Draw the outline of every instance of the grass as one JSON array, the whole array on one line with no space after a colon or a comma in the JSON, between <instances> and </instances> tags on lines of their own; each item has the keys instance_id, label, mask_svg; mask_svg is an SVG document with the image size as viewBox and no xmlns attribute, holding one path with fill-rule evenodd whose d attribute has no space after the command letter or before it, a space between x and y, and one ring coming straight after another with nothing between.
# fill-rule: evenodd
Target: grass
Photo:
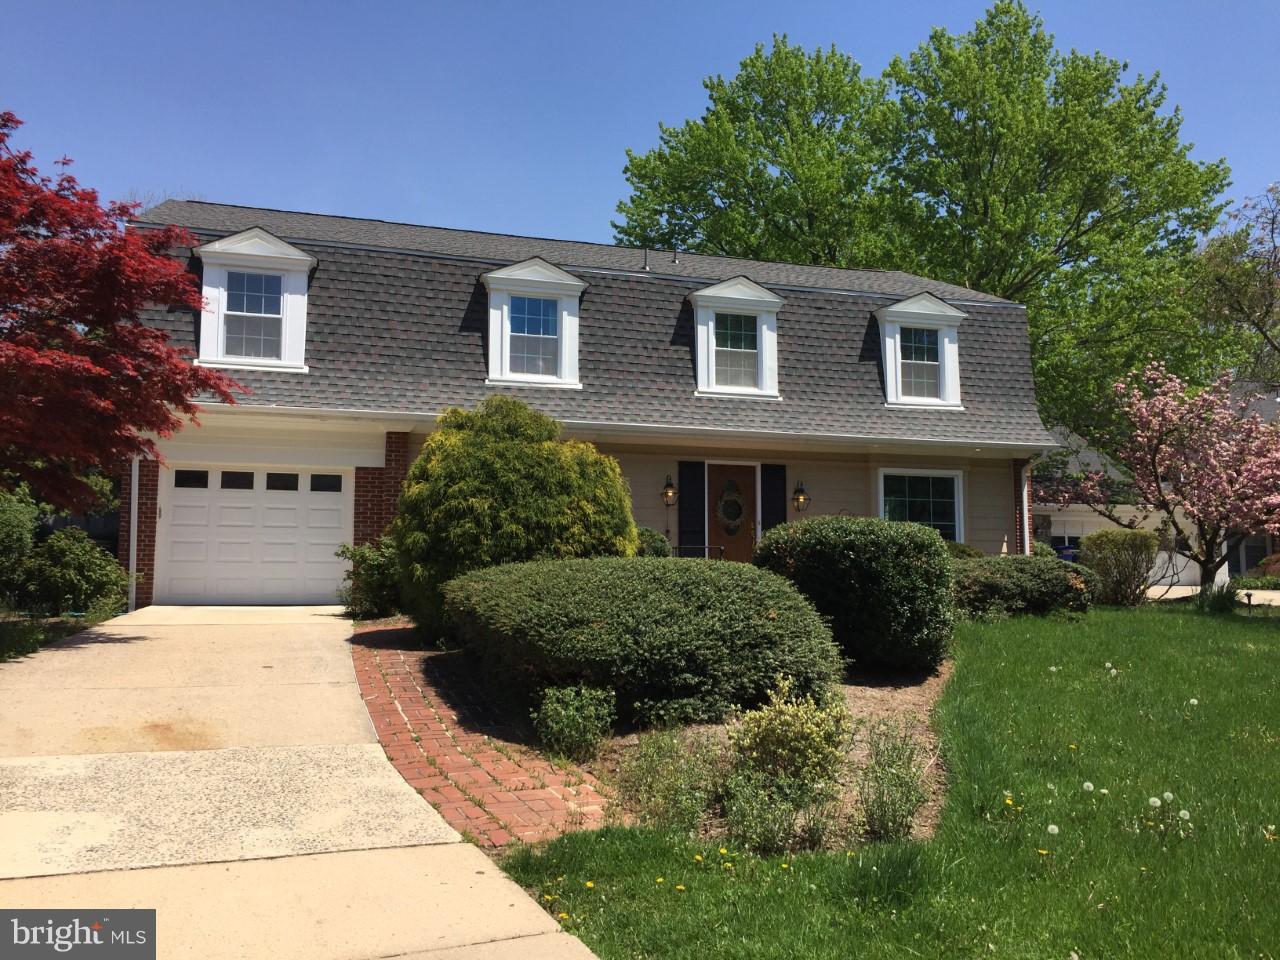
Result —
<instances>
[{"instance_id":1,"label":"grass","mask_svg":"<svg viewBox=\"0 0 1280 960\"><path fill-rule=\"evenodd\" d=\"M728 853L648 830L618 828L568 835L542 849L518 849L504 865L605 960L645 958L1059 957L1273 958L1280 942L1280 838L1280 780L1280 631L1272 618L1204 615L1181 609L1098 610L1077 621L1025 619L962 626L956 643L957 670L935 714L949 771L950 794L932 841L869 844L848 852L764 858ZM1158 829L1184 808L1191 814L1186 837ZM1147 799L1173 793L1154 816Z\"/></svg>"},{"instance_id":2,"label":"grass","mask_svg":"<svg viewBox=\"0 0 1280 960\"><path fill-rule=\"evenodd\" d=\"M48 618L30 617L0 613L0 662L32 654L47 644L79 632L97 624L102 619L86 617L60 617Z\"/></svg>"}]
</instances>

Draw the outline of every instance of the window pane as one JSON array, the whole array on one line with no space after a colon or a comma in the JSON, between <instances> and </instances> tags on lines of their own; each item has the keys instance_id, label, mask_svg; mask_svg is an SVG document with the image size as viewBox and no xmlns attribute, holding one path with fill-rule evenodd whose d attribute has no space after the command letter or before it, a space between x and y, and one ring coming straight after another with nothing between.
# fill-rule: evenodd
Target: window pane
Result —
<instances>
[{"instance_id":1,"label":"window pane","mask_svg":"<svg viewBox=\"0 0 1280 960\"><path fill-rule=\"evenodd\" d=\"M174 471L174 488L195 488L204 489L208 487L208 470L186 470L180 469Z\"/></svg>"},{"instance_id":2,"label":"window pane","mask_svg":"<svg viewBox=\"0 0 1280 960\"><path fill-rule=\"evenodd\" d=\"M289 491L297 491L299 487L299 478L297 473L267 473L266 478L266 490Z\"/></svg>"},{"instance_id":3,"label":"window pane","mask_svg":"<svg viewBox=\"0 0 1280 960\"><path fill-rule=\"evenodd\" d=\"M559 305L556 299L512 296L510 308L511 326L509 368L512 373L554 377L558 375L558 327Z\"/></svg>"},{"instance_id":4,"label":"window pane","mask_svg":"<svg viewBox=\"0 0 1280 960\"><path fill-rule=\"evenodd\" d=\"M903 396L936 398L940 398L939 365L935 363L904 361L902 365L902 392Z\"/></svg>"},{"instance_id":5,"label":"window pane","mask_svg":"<svg viewBox=\"0 0 1280 960\"><path fill-rule=\"evenodd\" d=\"M252 274L232 271L227 274L227 312L280 316L282 303L282 277L275 275Z\"/></svg>"},{"instance_id":6,"label":"window pane","mask_svg":"<svg viewBox=\"0 0 1280 960\"><path fill-rule=\"evenodd\" d=\"M757 387L757 369L758 353L754 350L750 351L718 348L715 355L715 381L717 385L724 386Z\"/></svg>"},{"instance_id":7,"label":"window pane","mask_svg":"<svg viewBox=\"0 0 1280 960\"><path fill-rule=\"evenodd\" d=\"M228 314L225 319L224 355L236 357L281 359L281 318L261 317Z\"/></svg>"},{"instance_id":8,"label":"window pane","mask_svg":"<svg viewBox=\"0 0 1280 960\"><path fill-rule=\"evenodd\" d=\"M727 314L716 313L715 318L715 384L721 386L758 387L758 358L757 317L749 315Z\"/></svg>"},{"instance_id":9,"label":"window pane","mask_svg":"<svg viewBox=\"0 0 1280 960\"><path fill-rule=\"evenodd\" d=\"M909 474L899 475L886 474L883 479L884 514L887 519L899 521L907 520L933 527L947 540L955 540L957 535L956 477Z\"/></svg>"},{"instance_id":10,"label":"window pane","mask_svg":"<svg viewBox=\"0 0 1280 960\"><path fill-rule=\"evenodd\" d=\"M221 471L220 485L222 489L245 490L252 490L254 486L254 474L250 471Z\"/></svg>"},{"instance_id":11,"label":"window pane","mask_svg":"<svg viewBox=\"0 0 1280 960\"><path fill-rule=\"evenodd\" d=\"M904 360L937 363L939 346L938 331L913 328L903 328L901 332L902 356Z\"/></svg>"},{"instance_id":12,"label":"window pane","mask_svg":"<svg viewBox=\"0 0 1280 960\"><path fill-rule=\"evenodd\" d=\"M310 478L310 490L313 492L341 492L342 488L342 479L341 475L320 474L312 474Z\"/></svg>"}]
</instances>

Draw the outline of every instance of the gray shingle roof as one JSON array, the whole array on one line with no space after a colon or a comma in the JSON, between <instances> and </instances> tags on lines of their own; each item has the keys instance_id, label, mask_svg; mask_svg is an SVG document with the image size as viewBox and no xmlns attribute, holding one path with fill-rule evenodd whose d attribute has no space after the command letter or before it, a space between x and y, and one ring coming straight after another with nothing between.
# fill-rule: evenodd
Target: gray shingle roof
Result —
<instances>
[{"instance_id":1,"label":"gray shingle roof","mask_svg":"<svg viewBox=\"0 0 1280 960\"><path fill-rule=\"evenodd\" d=\"M887 409L884 404L878 327L872 311L890 301L927 289L944 298L958 289L901 274L832 270L683 255L679 265L697 276L671 276L668 263L648 274L630 269L641 251L607 247L172 201L144 213L139 222L180 224L208 237L260 226L319 259L309 287L307 361L311 371L305 375L233 371L234 377L253 390L243 404L434 414L450 406L471 406L495 392L509 393L564 421L755 433L1032 446L1052 444L1036 413L1024 310L1017 305L963 291L966 317L961 330L961 410ZM580 390L486 385L487 293L479 278L497 262L511 262L539 256L567 270L594 268L580 305ZM760 284L786 285L780 277L823 278L822 289L786 288L778 319L779 401L695 396L694 317L687 295L711 282L745 273ZM196 347L196 317L174 310L153 317L181 346Z\"/></svg>"},{"instance_id":2,"label":"gray shingle roof","mask_svg":"<svg viewBox=\"0 0 1280 960\"><path fill-rule=\"evenodd\" d=\"M545 239L316 214L254 208L193 201L168 200L141 213L137 221L142 224L176 224L200 231L232 234L257 226L286 241L310 241L430 253L502 263L520 262L537 255L570 271L574 267L645 273L646 252L642 249L585 242ZM988 294L896 271L854 270L711 256L685 252L649 251L646 258L652 274L718 281L746 274L762 285L787 285L878 294L899 298L926 291L945 299L997 303L1008 302Z\"/></svg>"}]
</instances>

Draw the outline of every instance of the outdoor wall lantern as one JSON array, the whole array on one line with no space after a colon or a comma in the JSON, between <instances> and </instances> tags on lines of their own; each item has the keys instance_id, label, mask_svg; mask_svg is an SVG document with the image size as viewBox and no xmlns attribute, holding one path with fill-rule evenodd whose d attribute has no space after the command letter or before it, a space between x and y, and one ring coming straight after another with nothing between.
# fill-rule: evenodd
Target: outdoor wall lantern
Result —
<instances>
[{"instance_id":1,"label":"outdoor wall lantern","mask_svg":"<svg viewBox=\"0 0 1280 960\"><path fill-rule=\"evenodd\" d=\"M665 484L661 492L661 497L665 506L670 507L675 505L678 500L678 491L676 485L673 483L671 475L667 475Z\"/></svg>"},{"instance_id":2,"label":"outdoor wall lantern","mask_svg":"<svg viewBox=\"0 0 1280 960\"><path fill-rule=\"evenodd\" d=\"M811 498L804 486L803 482L798 482L795 488L791 499L794 507L797 512L803 512L807 510L811 503Z\"/></svg>"}]
</instances>

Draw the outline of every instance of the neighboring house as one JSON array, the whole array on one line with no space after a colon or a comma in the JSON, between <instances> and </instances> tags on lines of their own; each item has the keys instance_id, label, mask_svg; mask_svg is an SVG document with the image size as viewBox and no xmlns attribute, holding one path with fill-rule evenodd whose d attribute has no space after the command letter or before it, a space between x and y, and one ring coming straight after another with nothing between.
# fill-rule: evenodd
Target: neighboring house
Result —
<instances>
[{"instance_id":1,"label":"neighboring house","mask_svg":"<svg viewBox=\"0 0 1280 960\"><path fill-rule=\"evenodd\" d=\"M521 398L618 459L630 484L637 523L664 530L682 555L748 559L760 532L803 511L914 519L989 552L1025 552L1029 546L1029 460L1054 445L1036 412L1024 308L993 296L897 272L844 270L511 236L186 201L168 201L140 215L136 228L173 223L190 229L200 242L184 255L204 286L205 311L155 311L153 321L206 364L224 369L252 391L235 407L208 404L195 426L159 444L166 464L135 463L122 493L121 559L140 575L136 603L275 603L331 601L345 568L333 553L340 543L375 539L392 518L404 472L441 412L501 392Z\"/></svg>"}]
</instances>

